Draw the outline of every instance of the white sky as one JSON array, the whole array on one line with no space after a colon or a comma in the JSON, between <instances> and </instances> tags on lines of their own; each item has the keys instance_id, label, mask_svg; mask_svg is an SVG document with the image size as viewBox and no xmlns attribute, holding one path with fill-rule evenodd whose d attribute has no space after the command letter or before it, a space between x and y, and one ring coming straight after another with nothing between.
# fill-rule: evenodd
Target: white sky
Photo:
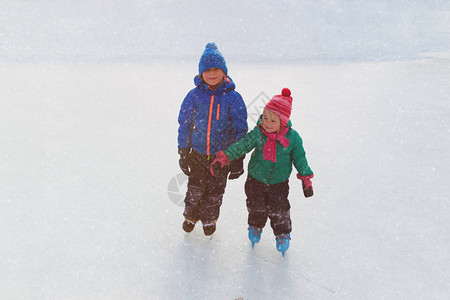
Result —
<instances>
[{"instance_id":1,"label":"white sky","mask_svg":"<svg viewBox=\"0 0 450 300\"><path fill-rule=\"evenodd\" d=\"M0 60L35 57L43 58L77 56L104 58L123 57L158 57L165 56L198 59L207 42L215 41L226 57L246 61L270 60L353 59L401 59L415 57L424 52L448 50L449 46L450 3L445 1L298 1L281 4L253 1L197 1L193 2L161 1L1 1L0 6Z\"/></svg>"}]
</instances>

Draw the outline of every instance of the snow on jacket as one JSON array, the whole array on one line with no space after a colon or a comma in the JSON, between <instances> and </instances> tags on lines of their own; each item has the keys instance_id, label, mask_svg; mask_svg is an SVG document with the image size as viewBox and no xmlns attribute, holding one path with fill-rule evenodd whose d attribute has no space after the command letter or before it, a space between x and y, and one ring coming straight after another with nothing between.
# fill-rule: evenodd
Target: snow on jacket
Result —
<instances>
[{"instance_id":1,"label":"snow on jacket","mask_svg":"<svg viewBox=\"0 0 450 300\"><path fill-rule=\"evenodd\" d=\"M276 162L263 159L263 148L268 138L262 132L261 126L255 126L255 128L238 141L223 151L231 161L255 149L251 156L248 166L248 174L257 180L266 184L274 184L283 182L289 179L292 169L293 164L301 176L311 175L313 173L308 164L300 135L294 129L290 128L285 137L290 141L289 146L285 148L277 140L276 158ZM287 126L291 128L292 124L289 119ZM261 117L258 122L258 125L261 123Z\"/></svg>"},{"instance_id":2,"label":"snow on jacket","mask_svg":"<svg viewBox=\"0 0 450 300\"><path fill-rule=\"evenodd\" d=\"M248 131L246 106L240 94L235 91L235 85L231 78L226 76L224 82L215 90L211 90L207 84L197 75L194 79L196 87L189 92L182 103L178 119L179 124L178 137L178 148L191 148L196 151L208 155L214 155L219 151L226 148L236 141L243 137Z\"/></svg>"}]
</instances>

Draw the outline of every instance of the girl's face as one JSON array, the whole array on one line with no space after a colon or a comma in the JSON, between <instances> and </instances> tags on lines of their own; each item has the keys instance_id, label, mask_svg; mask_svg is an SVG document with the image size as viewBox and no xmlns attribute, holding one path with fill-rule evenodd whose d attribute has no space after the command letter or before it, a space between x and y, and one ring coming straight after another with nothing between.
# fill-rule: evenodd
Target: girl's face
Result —
<instances>
[{"instance_id":1,"label":"girl's face","mask_svg":"<svg viewBox=\"0 0 450 300\"><path fill-rule=\"evenodd\" d=\"M269 133L278 133L280 130L281 125L280 118L274 113L268 110L264 110L263 112L262 123L262 127Z\"/></svg>"},{"instance_id":2,"label":"girl's face","mask_svg":"<svg viewBox=\"0 0 450 300\"><path fill-rule=\"evenodd\" d=\"M217 68L212 68L203 72L202 75L203 80L212 88L214 88L216 87L223 81L225 74L221 69Z\"/></svg>"}]
</instances>

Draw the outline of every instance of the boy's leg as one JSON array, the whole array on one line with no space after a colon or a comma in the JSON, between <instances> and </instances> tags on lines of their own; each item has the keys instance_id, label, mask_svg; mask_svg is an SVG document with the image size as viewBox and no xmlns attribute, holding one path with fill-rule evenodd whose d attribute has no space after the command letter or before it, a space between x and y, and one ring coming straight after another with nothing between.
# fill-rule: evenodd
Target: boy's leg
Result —
<instances>
[{"instance_id":1,"label":"boy's leg","mask_svg":"<svg viewBox=\"0 0 450 300\"><path fill-rule=\"evenodd\" d=\"M205 192L205 185L203 184L204 178L201 166L197 161L193 159L192 161L191 172L188 179L187 190L186 196L184 201L185 203L185 209L183 214L186 219L196 222L201 219L201 214L202 198Z\"/></svg>"},{"instance_id":2,"label":"boy's leg","mask_svg":"<svg viewBox=\"0 0 450 300\"><path fill-rule=\"evenodd\" d=\"M227 177L229 172L229 167L225 167L215 172L215 176L211 176L209 168L205 168L204 172L205 179L206 193L203 199L201 214L201 219L203 224L209 224L214 223L218 220L220 213L220 209L227 181Z\"/></svg>"},{"instance_id":3,"label":"boy's leg","mask_svg":"<svg viewBox=\"0 0 450 300\"><path fill-rule=\"evenodd\" d=\"M247 197L246 202L248 213L248 225L253 226L259 228L263 228L266 223L268 215L266 200L266 196L267 186L263 183L259 181L248 175L245 185L245 192Z\"/></svg>"},{"instance_id":4,"label":"boy's leg","mask_svg":"<svg viewBox=\"0 0 450 300\"><path fill-rule=\"evenodd\" d=\"M288 199L289 189L288 179L287 181L278 184L270 185L268 193L268 202L270 223L273 230L275 236L282 234L287 234L291 232L292 228L290 214L290 204Z\"/></svg>"}]
</instances>

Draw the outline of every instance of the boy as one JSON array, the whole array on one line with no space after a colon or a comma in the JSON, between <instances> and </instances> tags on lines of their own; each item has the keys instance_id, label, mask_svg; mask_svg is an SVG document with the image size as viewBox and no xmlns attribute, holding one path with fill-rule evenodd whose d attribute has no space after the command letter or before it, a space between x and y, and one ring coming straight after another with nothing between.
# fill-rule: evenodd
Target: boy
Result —
<instances>
[{"instance_id":1,"label":"boy","mask_svg":"<svg viewBox=\"0 0 450 300\"><path fill-rule=\"evenodd\" d=\"M216 223L219 217L221 204L226 185L227 179L235 179L243 174L243 156L239 158L229 166L219 171L215 176L211 176L209 169L210 164L219 150L224 149L245 135L248 129L247 122L247 113L244 101L239 93L235 91L235 84L228 75L228 71L224 57L219 51L215 43L208 43L200 59L199 66L199 74L193 79L196 87L189 92L182 103L178 119L179 124L178 137L178 152L180 156L179 164L181 169L188 176L188 184L185 203L183 228L187 233L192 231L197 221L202 220L204 235L212 235L216 229Z\"/></svg>"}]
</instances>

